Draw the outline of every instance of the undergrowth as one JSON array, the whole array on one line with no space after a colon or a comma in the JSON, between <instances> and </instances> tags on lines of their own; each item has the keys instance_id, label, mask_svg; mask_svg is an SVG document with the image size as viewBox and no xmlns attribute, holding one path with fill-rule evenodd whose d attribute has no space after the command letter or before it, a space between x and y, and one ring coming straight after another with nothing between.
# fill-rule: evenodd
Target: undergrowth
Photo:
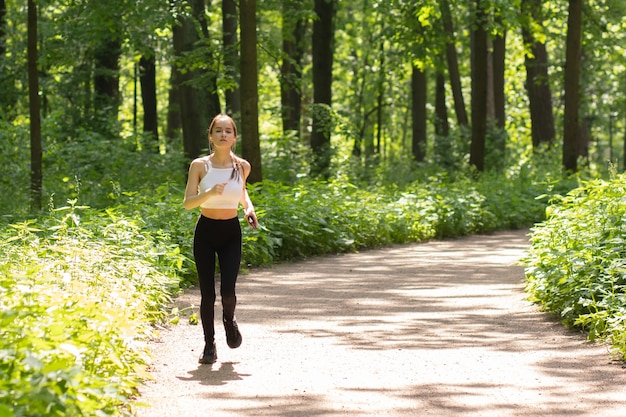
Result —
<instances>
[{"instance_id":1,"label":"undergrowth","mask_svg":"<svg viewBox=\"0 0 626 417\"><path fill-rule=\"evenodd\" d=\"M183 259L177 246L171 245L163 235L147 233L139 221L119 216L112 212L97 212L73 204L56 210L38 221L28 221L11 225L0 236L0 356L0 416L117 416L132 415L128 404L143 379L147 356L146 341L152 331L151 324L162 320L165 313L164 307L179 286L177 274Z\"/></svg>"},{"instance_id":2,"label":"undergrowth","mask_svg":"<svg viewBox=\"0 0 626 417\"><path fill-rule=\"evenodd\" d=\"M90 163L82 168L80 179L65 178L65 168L50 178L47 187L54 189L47 212L34 219L14 212L0 231L0 323L3 333L0 343L0 417L86 415L129 416L137 387L145 376L146 342L154 332L153 324L172 319L167 310L171 298L181 288L195 283L196 275L192 255L193 228L199 212L183 210L184 177L177 175L168 180L168 162L157 162L158 156L143 155L138 165L128 164L118 175L106 174L107 182L98 182L99 172L110 168ZM544 219L548 198L538 199L537 195L549 195L570 186L569 181L552 181L532 170L520 169L506 173L450 177L434 170L410 181L355 184L344 178L324 181L302 180L290 185L267 180L248 187L261 224L257 231L243 225L243 269L322 254L348 252L395 244L528 227ZM67 205L56 207L61 198L69 199ZM112 150L110 143L102 143L102 150Z\"/></svg>"},{"instance_id":3,"label":"undergrowth","mask_svg":"<svg viewBox=\"0 0 626 417\"><path fill-rule=\"evenodd\" d=\"M602 180L588 181L556 201L548 209L546 220L532 229L531 237L532 245L526 260L527 289L532 300L542 305L546 310L560 315L567 326L584 328L590 340L602 340L610 342L617 354L626 360L626 174L621 174L608 181Z\"/></svg>"}]
</instances>

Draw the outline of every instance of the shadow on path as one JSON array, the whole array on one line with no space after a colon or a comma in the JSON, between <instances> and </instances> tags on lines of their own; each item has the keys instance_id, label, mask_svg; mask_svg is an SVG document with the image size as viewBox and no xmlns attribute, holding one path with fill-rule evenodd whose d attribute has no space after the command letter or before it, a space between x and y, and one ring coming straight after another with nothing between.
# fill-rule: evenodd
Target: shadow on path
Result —
<instances>
[{"instance_id":1,"label":"shadow on path","mask_svg":"<svg viewBox=\"0 0 626 417\"><path fill-rule=\"evenodd\" d=\"M160 343L155 343L155 383L147 384L141 399L154 407L139 410L139 416L352 416L582 416L587 415L622 416L625 405L626 373L619 363L611 362L606 347L587 342L582 334L569 331L525 300L523 267L517 264L529 245L525 230L419 244L398 246L352 254L324 257L253 271L239 279L237 317L244 336L244 346L233 351L226 348L223 340L217 339L220 361L212 366L199 366L194 362L203 345L200 326L178 325L165 332ZM194 289L178 299L178 303L199 305L198 293Z\"/></svg>"}]
</instances>

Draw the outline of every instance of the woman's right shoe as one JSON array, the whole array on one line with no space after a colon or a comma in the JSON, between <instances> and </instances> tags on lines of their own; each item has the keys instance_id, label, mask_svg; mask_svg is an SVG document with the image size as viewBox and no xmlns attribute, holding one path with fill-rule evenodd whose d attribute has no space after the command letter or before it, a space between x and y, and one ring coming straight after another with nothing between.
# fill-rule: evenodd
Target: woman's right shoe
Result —
<instances>
[{"instance_id":1,"label":"woman's right shoe","mask_svg":"<svg viewBox=\"0 0 626 417\"><path fill-rule=\"evenodd\" d=\"M242 341L242 336L238 328L237 322L234 317L232 320L223 319L224 327L225 327L226 337L227 343L230 348L237 348L241 345Z\"/></svg>"},{"instance_id":2,"label":"woman's right shoe","mask_svg":"<svg viewBox=\"0 0 626 417\"><path fill-rule=\"evenodd\" d=\"M206 344L202 355L200 356L199 361L200 364L213 364L217 359L216 346L214 341L212 344Z\"/></svg>"}]
</instances>

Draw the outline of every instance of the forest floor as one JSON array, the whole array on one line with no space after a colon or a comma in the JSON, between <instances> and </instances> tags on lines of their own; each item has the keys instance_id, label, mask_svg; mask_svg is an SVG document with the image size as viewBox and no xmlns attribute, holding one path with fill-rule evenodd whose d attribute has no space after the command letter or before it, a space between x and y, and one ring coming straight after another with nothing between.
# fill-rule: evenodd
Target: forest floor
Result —
<instances>
[{"instance_id":1,"label":"forest floor","mask_svg":"<svg viewBox=\"0 0 626 417\"><path fill-rule=\"evenodd\" d=\"M204 345L201 325L191 326L186 319L162 331L151 347L153 354L152 379L142 387L136 414L140 417L157 417L358 416L481 416L582 416L623 417L626 412L626 371L622 362L612 359L607 346L588 342L583 334L567 330L556 319L525 300L523 267L518 264L529 244L526 230L391 247L313 259L254 270L239 277L237 317L244 341L240 349L227 348L218 306L216 316L218 362L210 366L196 363ZM175 301L180 307L200 305L199 291L191 289Z\"/></svg>"}]
</instances>

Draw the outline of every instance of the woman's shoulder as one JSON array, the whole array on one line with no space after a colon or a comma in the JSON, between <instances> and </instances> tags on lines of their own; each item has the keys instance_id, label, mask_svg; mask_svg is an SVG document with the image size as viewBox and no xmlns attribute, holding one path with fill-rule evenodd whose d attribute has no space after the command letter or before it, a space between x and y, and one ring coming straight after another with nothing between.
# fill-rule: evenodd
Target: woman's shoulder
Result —
<instances>
[{"instance_id":1,"label":"woman's shoulder","mask_svg":"<svg viewBox=\"0 0 626 417\"><path fill-rule=\"evenodd\" d=\"M205 166L209 160L207 155L202 157L200 157L193 159L190 165L191 167L196 166Z\"/></svg>"},{"instance_id":2,"label":"woman's shoulder","mask_svg":"<svg viewBox=\"0 0 626 417\"><path fill-rule=\"evenodd\" d=\"M249 170L251 167L251 165L246 159L240 158L240 162L243 167L245 170Z\"/></svg>"},{"instance_id":3,"label":"woman's shoulder","mask_svg":"<svg viewBox=\"0 0 626 417\"><path fill-rule=\"evenodd\" d=\"M240 157L233 154L233 159L236 166L236 168L240 173L245 181L247 178L251 170L251 166L249 162L243 158Z\"/></svg>"},{"instance_id":4,"label":"woman's shoulder","mask_svg":"<svg viewBox=\"0 0 626 417\"><path fill-rule=\"evenodd\" d=\"M251 166L249 162L245 159L241 157L234 154L231 154L231 156L236 164L241 166L242 168L246 169L250 169Z\"/></svg>"},{"instance_id":5,"label":"woman's shoulder","mask_svg":"<svg viewBox=\"0 0 626 417\"><path fill-rule=\"evenodd\" d=\"M208 167L207 165L208 157L204 156L206 157L200 157L193 159L189 166L190 175L191 173L195 173L200 176L201 176L206 173Z\"/></svg>"}]
</instances>

